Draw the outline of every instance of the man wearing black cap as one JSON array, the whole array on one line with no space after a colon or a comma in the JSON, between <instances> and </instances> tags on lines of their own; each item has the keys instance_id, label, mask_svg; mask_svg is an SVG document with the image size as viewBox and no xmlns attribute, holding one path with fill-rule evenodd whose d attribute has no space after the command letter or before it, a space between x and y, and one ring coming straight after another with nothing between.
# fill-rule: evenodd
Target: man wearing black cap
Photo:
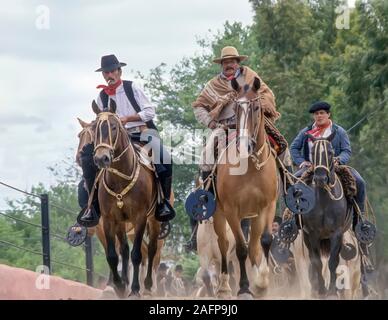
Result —
<instances>
[{"instance_id":1,"label":"man wearing black cap","mask_svg":"<svg viewBox=\"0 0 388 320\"><path fill-rule=\"evenodd\" d=\"M164 149L154 124L152 120L155 116L155 107L146 96L141 88L131 81L121 80L122 71L121 67L125 66L126 64L118 60L115 55L108 55L101 58L101 67L95 72L101 72L108 85L100 85L96 87L102 89L97 98L97 104L101 110L108 110L109 100L112 99L116 102L117 107L116 112L127 131L132 141L139 142L150 142L153 151L156 170L159 178L164 195L163 203L158 206L155 216L159 221L168 221L175 217L175 212L169 202L171 193L172 177L172 162L171 157L168 152ZM96 172L91 172L91 163L93 163L93 151L91 146L86 146L81 153L81 165L87 187L90 190L93 185ZM81 219L90 225L98 222L99 215L98 200L94 199L92 205L97 215L91 213L92 210L85 211ZM97 192L95 192L93 197L97 198ZM82 194L82 190L78 194Z\"/></svg>"},{"instance_id":2,"label":"man wearing black cap","mask_svg":"<svg viewBox=\"0 0 388 320\"><path fill-rule=\"evenodd\" d=\"M295 175L299 177L312 165L311 160L311 149L313 144L308 137L309 134L317 138L323 137L327 137L334 131L336 131L335 136L331 143L334 150L335 161L339 164L344 165L349 162L351 155L351 148L349 138L345 129L338 125L332 122L330 111L331 106L327 102L320 101L313 103L310 107L309 112L313 114L314 123L313 124L301 130L290 146L290 150L293 161L299 168ZM365 211L365 182L359 173L353 168L351 168L351 172L356 180L357 192L355 199L362 213Z\"/></svg>"}]
</instances>

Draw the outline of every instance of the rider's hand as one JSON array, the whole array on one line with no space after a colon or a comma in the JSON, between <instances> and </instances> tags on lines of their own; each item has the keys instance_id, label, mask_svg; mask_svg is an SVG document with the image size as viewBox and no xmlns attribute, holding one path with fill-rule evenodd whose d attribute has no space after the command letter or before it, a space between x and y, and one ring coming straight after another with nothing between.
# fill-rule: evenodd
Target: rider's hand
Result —
<instances>
[{"instance_id":1,"label":"rider's hand","mask_svg":"<svg viewBox=\"0 0 388 320\"><path fill-rule=\"evenodd\" d=\"M208 125L209 128L211 129L215 129L217 126L217 124L215 120L212 120Z\"/></svg>"},{"instance_id":2,"label":"rider's hand","mask_svg":"<svg viewBox=\"0 0 388 320\"><path fill-rule=\"evenodd\" d=\"M335 165L340 165L341 163L340 164L340 159L337 157L335 157L334 160Z\"/></svg>"},{"instance_id":3,"label":"rider's hand","mask_svg":"<svg viewBox=\"0 0 388 320\"><path fill-rule=\"evenodd\" d=\"M124 116L125 117L121 117L120 120L123 125L125 125L128 121L128 117Z\"/></svg>"},{"instance_id":4,"label":"rider's hand","mask_svg":"<svg viewBox=\"0 0 388 320\"><path fill-rule=\"evenodd\" d=\"M302 162L300 166L299 167L299 168L310 167L312 166L312 163L308 161L303 161L305 162Z\"/></svg>"}]
</instances>

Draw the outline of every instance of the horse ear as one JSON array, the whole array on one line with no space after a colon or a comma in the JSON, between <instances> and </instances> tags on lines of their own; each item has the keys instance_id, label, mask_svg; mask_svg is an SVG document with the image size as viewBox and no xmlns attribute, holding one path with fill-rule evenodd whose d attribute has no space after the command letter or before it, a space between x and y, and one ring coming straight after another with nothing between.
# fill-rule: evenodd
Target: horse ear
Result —
<instances>
[{"instance_id":1,"label":"horse ear","mask_svg":"<svg viewBox=\"0 0 388 320\"><path fill-rule=\"evenodd\" d=\"M310 134L306 134L308 135L306 136L314 142L317 140L315 137Z\"/></svg>"},{"instance_id":2,"label":"horse ear","mask_svg":"<svg viewBox=\"0 0 388 320\"><path fill-rule=\"evenodd\" d=\"M336 134L336 133L335 129L326 139L330 142L333 140Z\"/></svg>"},{"instance_id":3,"label":"horse ear","mask_svg":"<svg viewBox=\"0 0 388 320\"><path fill-rule=\"evenodd\" d=\"M80 124L82 128L83 128L87 127L91 124L84 121L77 117L77 119Z\"/></svg>"},{"instance_id":4,"label":"horse ear","mask_svg":"<svg viewBox=\"0 0 388 320\"><path fill-rule=\"evenodd\" d=\"M235 78L234 77L231 81L231 85L234 90L238 92L240 90L240 86Z\"/></svg>"},{"instance_id":5,"label":"horse ear","mask_svg":"<svg viewBox=\"0 0 388 320\"><path fill-rule=\"evenodd\" d=\"M253 86L253 90L256 92L260 89L261 83L259 78L257 77L254 78Z\"/></svg>"},{"instance_id":6,"label":"horse ear","mask_svg":"<svg viewBox=\"0 0 388 320\"><path fill-rule=\"evenodd\" d=\"M116 113L117 106L116 102L112 99L110 99L110 112L112 113Z\"/></svg>"},{"instance_id":7,"label":"horse ear","mask_svg":"<svg viewBox=\"0 0 388 320\"><path fill-rule=\"evenodd\" d=\"M97 116L101 111L96 102L94 101L96 100L93 100L92 105L92 109Z\"/></svg>"}]
</instances>

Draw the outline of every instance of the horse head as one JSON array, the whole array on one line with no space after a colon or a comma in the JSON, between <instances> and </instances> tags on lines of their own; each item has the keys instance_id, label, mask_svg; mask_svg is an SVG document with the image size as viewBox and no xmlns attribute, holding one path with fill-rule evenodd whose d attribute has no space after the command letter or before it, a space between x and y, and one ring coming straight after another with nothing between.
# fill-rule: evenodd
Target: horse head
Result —
<instances>
[{"instance_id":1,"label":"horse head","mask_svg":"<svg viewBox=\"0 0 388 320\"><path fill-rule=\"evenodd\" d=\"M316 138L311 135L307 136L313 141L312 152L312 161L314 173L313 181L318 187L323 188L327 187L331 183L333 183L334 175L334 150L331 143L336 133L335 130L329 137L325 138Z\"/></svg>"},{"instance_id":2,"label":"horse head","mask_svg":"<svg viewBox=\"0 0 388 320\"><path fill-rule=\"evenodd\" d=\"M76 154L76 163L81 166L81 152L85 146L89 145L93 143L94 133L93 128L94 122L88 123L78 118L77 118L82 128L78 135L79 141Z\"/></svg>"},{"instance_id":3,"label":"horse head","mask_svg":"<svg viewBox=\"0 0 388 320\"><path fill-rule=\"evenodd\" d=\"M236 79L233 79L231 82L232 88L237 92L238 96L236 100L235 110L237 122L237 130L240 141L243 141L243 139L248 139L248 152L251 152L255 150L259 126L261 108L260 107L260 98L258 91L260 88L260 79L256 77L251 85L246 84L241 88Z\"/></svg>"},{"instance_id":4,"label":"horse head","mask_svg":"<svg viewBox=\"0 0 388 320\"><path fill-rule=\"evenodd\" d=\"M123 148L123 144L129 145L129 139L125 129L116 113L116 109L117 107L115 101L111 98L110 103L109 110L105 111L101 111L98 107L95 101L93 101L92 106L93 111L96 113L97 117L95 127L95 133L94 140L95 144L94 153L94 161L99 168L106 168L110 167L115 157L122 153Z\"/></svg>"}]
</instances>

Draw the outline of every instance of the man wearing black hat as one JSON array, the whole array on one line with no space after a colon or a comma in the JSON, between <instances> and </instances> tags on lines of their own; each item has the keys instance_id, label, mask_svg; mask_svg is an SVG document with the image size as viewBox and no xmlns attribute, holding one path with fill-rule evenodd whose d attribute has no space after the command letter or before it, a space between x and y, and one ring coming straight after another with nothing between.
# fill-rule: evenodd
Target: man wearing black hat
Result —
<instances>
[{"instance_id":1,"label":"man wearing black hat","mask_svg":"<svg viewBox=\"0 0 388 320\"><path fill-rule=\"evenodd\" d=\"M97 104L101 110L108 110L109 100L112 99L116 102L117 107L116 112L127 131L132 141L149 143L152 147L153 153L158 159L154 159L156 169L164 195L164 199L162 204L158 205L155 217L160 221L168 221L175 217L175 212L169 202L171 193L172 177L172 162L171 157L162 144L156 128L152 120L155 116L155 107L146 96L141 88L131 81L121 80L122 71L121 67L125 66L126 64L118 60L115 55L109 55L101 57L101 67L95 72L101 72L108 85L100 85L96 87L102 89L97 98ZM96 171L91 170L91 164L93 161L92 147L86 146L81 153L81 165L87 187L90 190L93 185ZM92 203L94 209L97 214L92 215L91 210L85 211L80 220L90 224L95 224L99 217L98 201L95 198ZM97 198L97 192L95 192L93 197ZM83 194L81 189L79 195Z\"/></svg>"},{"instance_id":2,"label":"man wearing black hat","mask_svg":"<svg viewBox=\"0 0 388 320\"><path fill-rule=\"evenodd\" d=\"M331 143L334 150L335 161L339 164L344 165L349 162L351 155L351 148L349 138L345 129L338 125L332 122L330 111L331 106L327 102L319 101L314 103L310 107L309 112L313 114L314 123L309 126L301 130L290 146L290 150L293 161L299 168L295 175L299 177L312 165L311 160L311 150L313 143L308 139L308 135L311 135L317 138L324 137L328 137L332 132L336 132L335 136ZM355 199L362 213L365 211L365 182L359 173L353 168L351 168L351 172L356 180L357 192Z\"/></svg>"}]
</instances>

